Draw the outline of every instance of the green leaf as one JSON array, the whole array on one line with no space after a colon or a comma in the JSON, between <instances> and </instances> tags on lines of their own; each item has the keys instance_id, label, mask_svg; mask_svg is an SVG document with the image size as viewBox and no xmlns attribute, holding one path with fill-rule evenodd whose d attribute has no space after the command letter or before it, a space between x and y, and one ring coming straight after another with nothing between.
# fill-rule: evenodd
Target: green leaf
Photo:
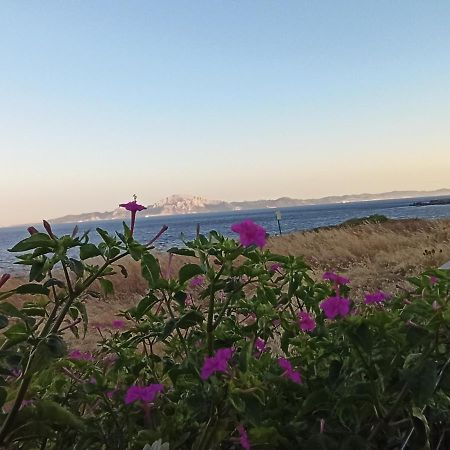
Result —
<instances>
[{"instance_id":1,"label":"green leaf","mask_svg":"<svg viewBox=\"0 0 450 450\"><path fill-rule=\"evenodd\" d=\"M52 361L65 355L67 349L65 344L61 337L55 335L51 335L44 340L40 341L35 351L32 359L29 365L29 369L30 373L35 373L42 370L50 365Z\"/></svg>"},{"instance_id":2,"label":"green leaf","mask_svg":"<svg viewBox=\"0 0 450 450\"><path fill-rule=\"evenodd\" d=\"M45 275L43 272L44 268L44 261L40 261L40 260L36 261L36 259L32 264L30 270L29 277L29 281L42 281Z\"/></svg>"},{"instance_id":3,"label":"green leaf","mask_svg":"<svg viewBox=\"0 0 450 450\"><path fill-rule=\"evenodd\" d=\"M433 395L435 386L437 381L438 374L436 362L432 360L428 360L420 363L419 365L405 370L405 377L413 396L419 405L424 405L427 401Z\"/></svg>"},{"instance_id":4,"label":"green leaf","mask_svg":"<svg viewBox=\"0 0 450 450\"><path fill-rule=\"evenodd\" d=\"M100 278L99 281L102 288L102 290L105 296L107 296L110 294L114 294L114 287L113 283L109 280L102 278Z\"/></svg>"},{"instance_id":5,"label":"green leaf","mask_svg":"<svg viewBox=\"0 0 450 450\"><path fill-rule=\"evenodd\" d=\"M158 260L150 253L147 252L142 255L141 262L141 269L142 275L148 282L151 287L155 287L156 282L160 277L160 266Z\"/></svg>"},{"instance_id":6,"label":"green leaf","mask_svg":"<svg viewBox=\"0 0 450 450\"><path fill-rule=\"evenodd\" d=\"M2 302L1 304L0 302L0 313L10 317L14 317L23 318L24 316L19 309L18 309L13 305L10 303L6 302Z\"/></svg>"},{"instance_id":7,"label":"green leaf","mask_svg":"<svg viewBox=\"0 0 450 450\"><path fill-rule=\"evenodd\" d=\"M310 437L304 446L305 449L312 450L332 450L337 448L336 442L324 433L319 433L321 434L316 434Z\"/></svg>"},{"instance_id":8,"label":"green leaf","mask_svg":"<svg viewBox=\"0 0 450 450\"><path fill-rule=\"evenodd\" d=\"M100 228L96 228L97 233L101 236L103 240L107 245L109 247L115 246L116 244L116 240L112 237L104 230Z\"/></svg>"},{"instance_id":9,"label":"green leaf","mask_svg":"<svg viewBox=\"0 0 450 450\"><path fill-rule=\"evenodd\" d=\"M8 329L4 332L4 335L11 343L16 344L20 342L22 342L28 339L29 334L27 329L24 323L18 323L13 325Z\"/></svg>"},{"instance_id":10,"label":"green leaf","mask_svg":"<svg viewBox=\"0 0 450 450\"><path fill-rule=\"evenodd\" d=\"M9 321L7 317L3 315L0 315L0 329L4 328L9 325Z\"/></svg>"},{"instance_id":11,"label":"green leaf","mask_svg":"<svg viewBox=\"0 0 450 450\"><path fill-rule=\"evenodd\" d=\"M199 265L195 264L186 264L180 269L179 274L179 279L180 283L183 283L188 280L198 275L204 274L204 271Z\"/></svg>"},{"instance_id":12,"label":"green leaf","mask_svg":"<svg viewBox=\"0 0 450 450\"><path fill-rule=\"evenodd\" d=\"M25 284L20 286L15 289L15 293L20 294L28 294L32 295L36 294L47 295L49 294L49 289L44 286L40 284L32 283L28 283L30 284Z\"/></svg>"},{"instance_id":13,"label":"green leaf","mask_svg":"<svg viewBox=\"0 0 450 450\"><path fill-rule=\"evenodd\" d=\"M55 425L66 426L70 428L80 429L83 426L81 420L68 410L57 403L52 401L46 400L41 400L36 404L37 412L37 416L42 420L50 422L50 424Z\"/></svg>"},{"instance_id":14,"label":"green leaf","mask_svg":"<svg viewBox=\"0 0 450 450\"><path fill-rule=\"evenodd\" d=\"M34 249L40 247L52 248L56 248L58 242L50 238L47 234L41 233L36 233L21 241L14 246L8 251L13 252L22 252Z\"/></svg>"},{"instance_id":15,"label":"green leaf","mask_svg":"<svg viewBox=\"0 0 450 450\"><path fill-rule=\"evenodd\" d=\"M173 254L185 256L195 257L195 253L194 250L192 250L184 248L180 248L172 247L174 248L170 248L167 252Z\"/></svg>"},{"instance_id":16,"label":"green leaf","mask_svg":"<svg viewBox=\"0 0 450 450\"><path fill-rule=\"evenodd\" d=\"M0 388L0 408L2 408L6 400L7 396L7 392L4 388Z\"/></svg>"},{"instance_id":17,"label":"green leaf","mask_svg":"<svg viewBox=\"0 0 450 450\"><path fill-rule=\"evenodd\" d=\"M430 449L429 434L430 436L430 428L427 419L420 408L416 407L412 407L412 416L414 428L414 436L413 438L414 448L425 450Z\"/></svg>"},{"instance_id":18,"label":"green leaf","mask_svg":"<svg viewBox=\"0 0 450 450\"><path fill-rule=\"evenodd\" d=\"M189 328L204 321L204 317L203 315L200 311L194 310L190 310L185 314L178 319L177 324L178 328L185 329Z\"/></svg>"},{"instance_id":19,"label":"green leaf","mask_svg":"<svg viewBox=\"0 0 450 450\"><path fill-rule=\"evenodd\" d=\"M79 278L83 277L84 273L84 266L82 262L76 259L72 258L70 258L69 261L69 267L73 273L74 272Z\"/></svg>"},{"instance_id":20,"label":"green leaf","mask_svg":"<svg viewBox=\"0 0 450 450\"><path fill-rule=\"evenodd\" d=\"M134 313L133 311L133 315L137 320L141 319L144 314L154 305L159 301L159 299L150 293L148 296L142 298L135 309Z\"/></svg>"},{"instance_id":21,"label":"green leaf","mask_svg":"<svg viewBox=\"0 0 450 450\"><path fill-rule=\"evenodd\" d=\"M100 256L101 254L100 250L94 244L88 243L80 246L80 258L81 260L85 260L93 257Z\"/></svg>"}]
</instances>

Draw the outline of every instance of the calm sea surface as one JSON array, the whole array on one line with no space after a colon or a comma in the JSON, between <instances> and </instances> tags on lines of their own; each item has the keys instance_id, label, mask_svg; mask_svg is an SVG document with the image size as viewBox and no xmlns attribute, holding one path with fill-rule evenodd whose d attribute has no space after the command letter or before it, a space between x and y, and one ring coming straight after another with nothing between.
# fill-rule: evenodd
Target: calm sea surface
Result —
<instances>
[{"instance_id":1,"label":"calm sea surface","mask_svg":"<svg viewBox=\"0 0 450 450\"><path fill-rule=\"evenodd\" d=\"M281 224L283 233L339 224L348 219L367 216L373 214L382 214L390 218L424 218L428 219L445 218L450 218L450 205L415 207L409 206L411 202L418 199L401 199L399 200L384 200L337 204L306 206L280 209L282 216ZM206 233L213 229L228 235L234 235L229 229L233 223L249 218L265 227L270 234L278 234L278 227L275 217L275 209L256 210L170 216L163 216L144 218L138 217L135 230L135 237L142 242L147 242L159 231L162 225L167 224L169 229L157 242L156 247L160 249L166 249L172 246L182 246L181 234L187 239L195 238L197 224L200 224L201 232ZM13 266L15 256L6 250L22 239L28 236L25 225L20 227L0 228L0 272L4 271L21 270L20 266ZM92 242L98 242L94 233L96 227L101 227L109 232L113 232L121 229L121 220L109 220L105 221L87 222L78 224L80 231L92 230L91 237ZM74 224L53 225L53 231L58 235L69 234L73 231Z\"/></svg>"}]
</instances>

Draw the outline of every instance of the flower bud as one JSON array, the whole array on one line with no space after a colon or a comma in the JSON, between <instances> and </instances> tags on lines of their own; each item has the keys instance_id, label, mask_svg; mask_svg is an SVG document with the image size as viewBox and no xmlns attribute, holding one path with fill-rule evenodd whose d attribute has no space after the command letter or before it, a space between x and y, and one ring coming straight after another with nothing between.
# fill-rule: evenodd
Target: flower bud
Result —
<instances>
[{"instance_id":1,"label":"flower bud","mask_svg":"<svg viewBox=\"0 0 450 450\"><path fill-rule=\"evenodd\" d=\"M52 231L50 223L45 220L43 220L43 225L49 236L53 239L55 239L56 238Z\"/></svg>"},{"instance_id":2,"label":"flower bud","mask_svg":"<svg viewBox=\"0 0 450 450\"><path fill-rule=\"evenodd\" d=\"M38 233L38 231L35 227L31 226L27 228L27 230L31 236L32 235Z\"/></svg>"},{"instance_id":3,"label":"flower bud","mask_svg":"<svg viewBox=\"0 0 450 450\"><path fill-rule=\"evenodd\" d=\"M8 281L11 276L10 274L6 273L7 274L3 274L0 278L0 288Z\"/></svg>"}]
</instances>

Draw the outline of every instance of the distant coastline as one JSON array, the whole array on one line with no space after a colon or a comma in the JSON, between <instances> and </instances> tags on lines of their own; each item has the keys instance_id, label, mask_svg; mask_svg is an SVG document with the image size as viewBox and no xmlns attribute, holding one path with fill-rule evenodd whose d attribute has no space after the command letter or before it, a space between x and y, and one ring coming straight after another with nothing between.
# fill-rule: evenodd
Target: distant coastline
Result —
<instances>
[{"instance_id":1,"label":"distant coastline","mask_svg":"<svg viewBox=\"0 0 450 450\"><path fill-rule=\"evenodd\" d=\"M151 205L147 205L147 209L141 214L145 217L178 215L202 213L213 213L220 212L280 208L328 204L342 204L366 201L408 199L427 197L450 197L450 189L445 188L431 191L394 191L372 194L368 193L337 196L330 196L312 199L298 199L287 197L283 197L276 199L267 199L251 201L231 202L220 200L212 200L197 196L191 196L173 195L165 198ZM52 223L79 223L103 220L124 219L128 216L128 212L121 208L117 208L112 211L83 213L67 215L52 219Z\"/></svg>"},{"instance_id":2,"label":"distant coastline","mask_svg":"<svg viewBox=\"0 0 450 450\"><path fill-rule=\"evenodd\" d=\"M447 205L449 205L450 203L450 198L444 198L440 199L433 199L428 201L424 201L412 202L410 206L422 207L427 206Z\"/></svg>"}]
</instances>

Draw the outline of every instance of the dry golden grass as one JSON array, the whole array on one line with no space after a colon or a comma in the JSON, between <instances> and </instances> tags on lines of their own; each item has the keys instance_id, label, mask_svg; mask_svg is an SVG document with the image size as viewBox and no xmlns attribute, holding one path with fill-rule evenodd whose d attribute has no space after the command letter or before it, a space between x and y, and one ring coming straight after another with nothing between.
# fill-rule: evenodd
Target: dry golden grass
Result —
<instances>
[{"instance_id":1,"label":"dry golden grass","mask_svg":"<svg viewBox=\"0 0 450 450\"><path fill-rule=\"evenodd\" d=\"M339 227L315 231L299 232L269 239L268 248L275 253L304 256L305 260L312 268L317 279L327 270L335 271L350 277L356 295L360 295L365 291L381 289L391 292L407 287L406 278L420 273L425 270L437 267L450 259L450 219L433 221L411 220L390 221L378 224L366 224L348 227ZM139 265L130 258L123 263L128 271L128 278L124 279L120 273L112 277L115 287L115 296L105 299L90 298L87 304L91 325L90 331L84 341L78 342L73 338L69 338L70 345L82 346L86 348L93 348L99 337L93 330L97 324L104 325L111 323L119 312L133 306L146 291L146 282L141 278ZM177 276L179 269L190 259L180 256L173 256L170 266L170 276ZM163 253L158 255L164 276L168 276L168 266L169 256ZM23 280L13 279L8 282L7 288L15 287ZM15 303L20 303L27 298L15 298Z\"/></svg>"}]
</instances>

